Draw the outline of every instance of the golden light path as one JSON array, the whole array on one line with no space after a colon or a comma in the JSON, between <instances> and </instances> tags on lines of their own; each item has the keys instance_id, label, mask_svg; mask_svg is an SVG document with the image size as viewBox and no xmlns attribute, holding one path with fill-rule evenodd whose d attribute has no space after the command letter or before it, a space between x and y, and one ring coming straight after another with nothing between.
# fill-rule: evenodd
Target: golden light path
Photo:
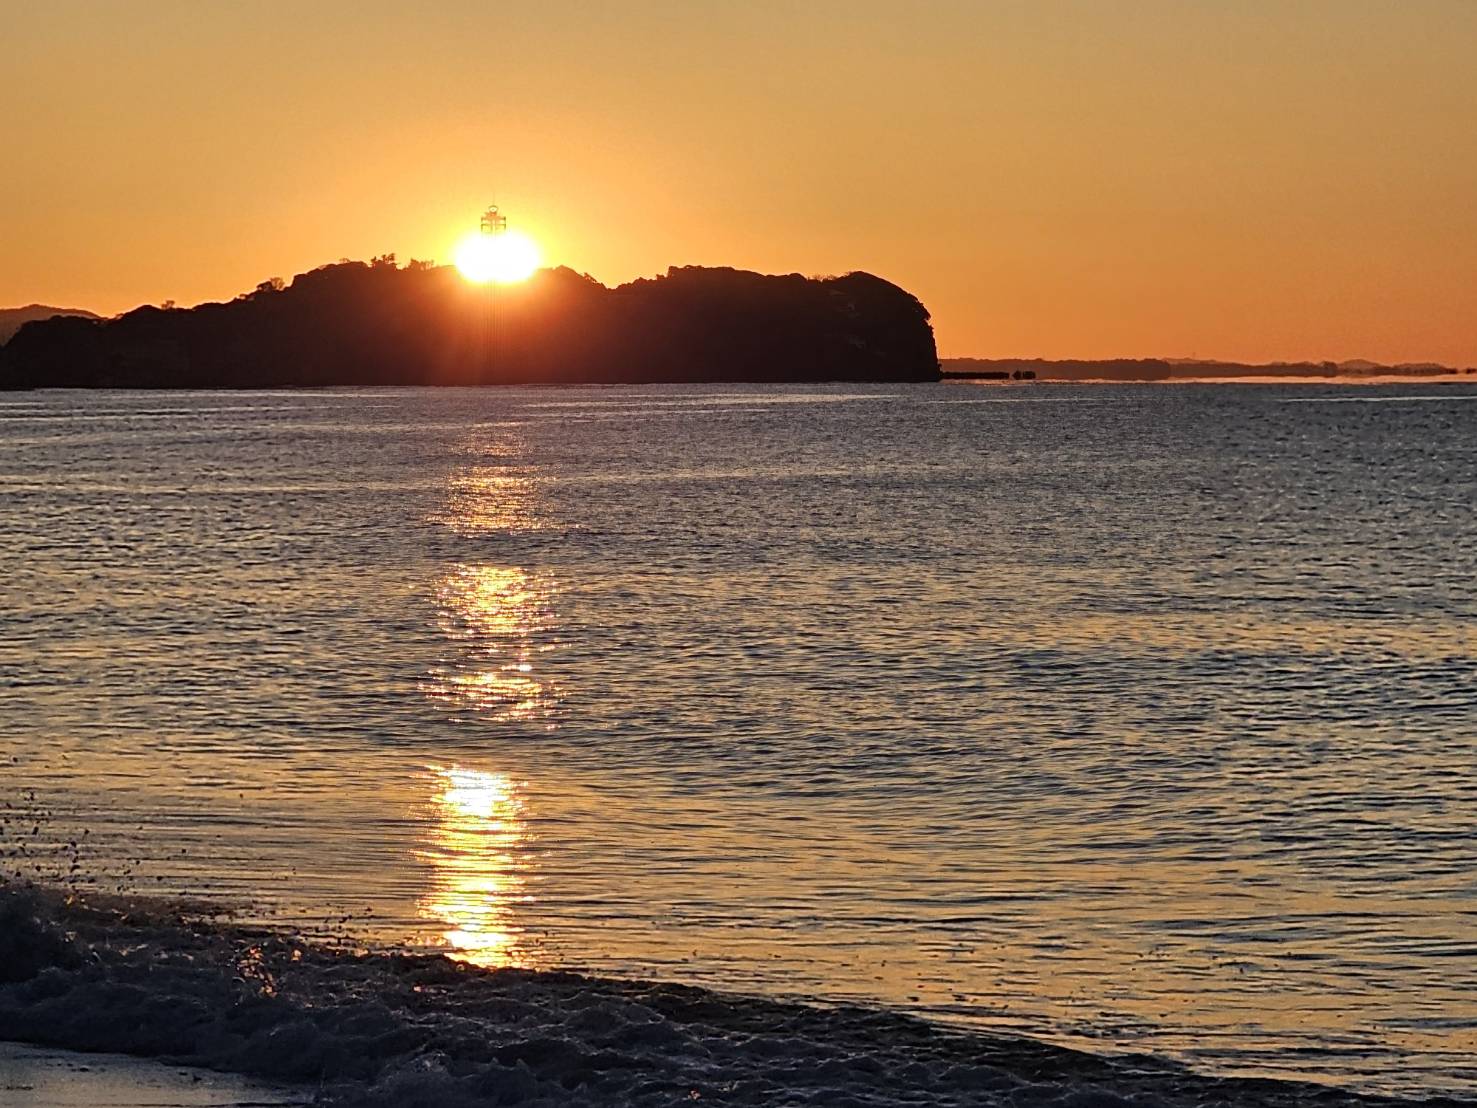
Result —
<instances>
[{"instance_id":1,"label":"golden light path","mask_svg":"<svg viewBox=\"0 0 1477 1108\"><path fill-rule=\"evenodd\" d=\"M552 587L546 576L513 566L461 565L454 568L438 585L441 628L450 640L461 644L463 656L454 664L434 671L422 688L435 699L469 707L490 722L534 721L546 718L555 698L547 683L536 671L535 663L542 648L535 637L550 625L549 603Z\"/></svg>"},{"instance_id":2,"label":"golden light path","mask_svg":"<svg viewBox=\"0 0 1477 1108\"><path fill-rule=\"evenodd\" d=\"M454 650L421 686L430 696L449 705L471 709L489 723L535 722L551 726L550 712L557 700L557 691L539 670L539 658L550 646L546 635L553 628L555 583L546 571L505 564L465 563L450 566L435 588L439 627ZM491 458L450 479L446 504L428 518L464 536L519 533L543 527L538 499L531 480L514 461L518 451L512 446L491 447L481 444L477 453Z\"/></svg>"},{"instance_id":3,"label":"golden light path","mask_svg":"<svg viewBox=\"0 0 1477 1108\"><path fill-rule=\"evenodd\" d=\"M517 906L528 900L525 849L530 838L524 816L523 786L504 774L455 765L430 765L429 832L416 854L430 866L429 880L417 904L418 914L435 925L453 957L484 967L523 965L528 957L517 921ZM450 565L435 586L439 627L452 651L444 664L431 672L422 688L435 700L473 712L488 725L521 726L537 721L552 727L546 718L556 698L534 665L545 645L539 637L552 626L553 582L545 572L507 564L463 563ZM462 536L478 537L539 529L541 522L534 487L518 463L518 444L478 441L467 448L479 461L449 481L447 503L429 518ZM516 232L474 235L477 244L517 241ZM507 257L490 259L487 272L509 274L517 269ZM523 260L536 265L536 253Z\"/></svg>"},{"instance_id":4,"label":"golden light path","mask_svg":"<svg viewBox=\"0 0 1477 1108\"><path fill-rule=\"evenodd\" d=\"M438 788L431 802L436 822L430 841L423 855L433 868L429 889L419 904L420 914L445 928L441 935L451 949L449 956L488 968L519 964L519 931L514 918L515 905L527 899L517 851L528 839L519 787L506 775L456 767L430 766Z\"/></svg>"},{"instance_id":5,"label":"golden light path","mask_svg":"<svg viewBox=\"0 0 1477 1108\"><path fill-rule=\"evenodd\" d=\"M540 267L541 255L537 244L524 233L514 230L494 234L471 232L459 242L454 252L454 263L467 280L481 284L491 282L502 284L517 283L527 279Z\"/></svg>"}]
</instances>

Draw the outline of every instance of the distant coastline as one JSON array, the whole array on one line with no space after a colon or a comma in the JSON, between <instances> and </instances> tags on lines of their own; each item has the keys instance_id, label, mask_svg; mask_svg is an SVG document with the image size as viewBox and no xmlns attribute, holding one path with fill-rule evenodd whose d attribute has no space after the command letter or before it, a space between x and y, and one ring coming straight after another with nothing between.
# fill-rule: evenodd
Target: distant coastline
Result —
<instances>
[{"instance_id":1,"label":"distant coastline","mask_svg":"<svg viewBox=\"0 0 1477 1108\"><path fill-rule=\"evenodd\" d=\"M69 316L27 321L0 350L0 388L205 388L694 382L936 381L940 368L929 313L916 297L888 281L860 271L836 277L773 276L726 268L686 267L612 288L566 268L541 270L526 282L502 286L471 285L453 269L415 261L401 267L391 254L368 262L343 261L282 281L269 281L227 303L209 303L190 308L144 306L109 320Z\"/></svg>"},{"instance_id":2,"label":"distant coastline","mask_svg":"<svg viewBox=\"0 0 1477 1108\"><path fill-rule=\"evenodd\" d=\"M31 304L22 307L10 308L0 308L0 346L8 342L19 329L27 323L63 316L97 319L102 317L84 309L59 307L39 304Z\"/></svg>"},{"instance_id":3,"label":"distant coastline","mask_svg":"<svg viewBox=\"0 0 1477 1108\"><path fill-rule=\"evenodd\" d=\"M1384 378L1477 378L1477 367L1457 368L1431 363L1406 363L1386 365L1364 360L1337 362L1280 362L1257 364L1188 359L1131 359L1073 360L948 358L941 361L943 379L1068 381L1083 382L1153 382L1158 381L1320 379L1351 381L1369 381Z\"/></svg>"}]
</instances>

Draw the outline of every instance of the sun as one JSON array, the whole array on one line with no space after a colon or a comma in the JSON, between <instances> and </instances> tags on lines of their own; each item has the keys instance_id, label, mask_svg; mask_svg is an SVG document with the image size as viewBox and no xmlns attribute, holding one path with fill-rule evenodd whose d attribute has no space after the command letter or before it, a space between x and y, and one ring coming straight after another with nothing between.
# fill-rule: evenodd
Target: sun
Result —
<instances>
[{"instance_id":1,"label":"sun","mask_svg":"<svg viewBox=\"0 0 1477 1108\"><path fill-rule=\"evenodd\" d=\"M517 230L497 233L472 232L463 238L456 247L454 261L459 271L467 280L478 283L496 282L500 284L517 283L527 279L539 268L541 257L537 244L526 235Z\"/></svg>"}]
</instances>

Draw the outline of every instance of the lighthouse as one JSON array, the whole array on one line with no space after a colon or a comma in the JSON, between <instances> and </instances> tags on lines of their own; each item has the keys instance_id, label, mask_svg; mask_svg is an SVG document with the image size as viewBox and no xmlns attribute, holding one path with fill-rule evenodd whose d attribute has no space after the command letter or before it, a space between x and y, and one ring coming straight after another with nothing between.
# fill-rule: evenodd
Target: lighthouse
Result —
<instances>
[{"instance_id":1,"label":"lighthouse","mask_svg":"<svg viewBox=\"0 0 1477 1108\"><path fill-rule=\"evenodd\" d=\"M483 213L480 224L480 232L485 235L499 235L505 233L507 229L507 217L501 214L497 205L492 205Z\"/></svg>"}]
</instances>

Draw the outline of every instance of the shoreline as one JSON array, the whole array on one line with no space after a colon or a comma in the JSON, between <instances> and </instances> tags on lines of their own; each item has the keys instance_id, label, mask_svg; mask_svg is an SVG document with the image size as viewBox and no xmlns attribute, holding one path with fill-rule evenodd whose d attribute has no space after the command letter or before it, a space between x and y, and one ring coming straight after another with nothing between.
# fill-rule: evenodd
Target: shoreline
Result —
<instances>
[{"instance_id":1,"label":"shoreline","mask_svg":"<svg viewBox=\"0 0 1477 1108\"><path fill-rule=\"evenodd\" d=\"M0 1039L0 1102L61 1108L190 1108L255 1108L310 1104L310 1094L303 1090L288 1090L209 1070L174 1065L115 1053L89 1053Z\"/></svg>"},{"instance_id":2,"label":"shoreline","mask_svg":"<svg viewBox=\"0 0 1477 1108\"><path fill-rule=\"evenodd\" d=\"M710 1103L744 1105L833 1098L860 1105L993 1103L1126 1105L1132 1103L1261 1106L1330 1105L1449 1108L1465 1102L1438 1096L1399 1100L1321 1084L1268 1078L1208 1076L1152 1055L1095 1055L1023 1037L965 1031L878 1006L813 1004L726 993L680 984L596 977L562 970L484 970L440 956L318 946L288 932L207 923L161 901L108 899L95 905L44 889L3 884L0 893L10 984L0 985L0 1040L40 1042L51 1048L153 1058L269 1083L278 1098L317 1087L333 1104L398 1105L410 1099L447 1106L530 1101L610 1105L666 1104L695 1095ZM102 1059L100 1072L125 1091L158 1070Z\"/></svg>"}]
</instances>

